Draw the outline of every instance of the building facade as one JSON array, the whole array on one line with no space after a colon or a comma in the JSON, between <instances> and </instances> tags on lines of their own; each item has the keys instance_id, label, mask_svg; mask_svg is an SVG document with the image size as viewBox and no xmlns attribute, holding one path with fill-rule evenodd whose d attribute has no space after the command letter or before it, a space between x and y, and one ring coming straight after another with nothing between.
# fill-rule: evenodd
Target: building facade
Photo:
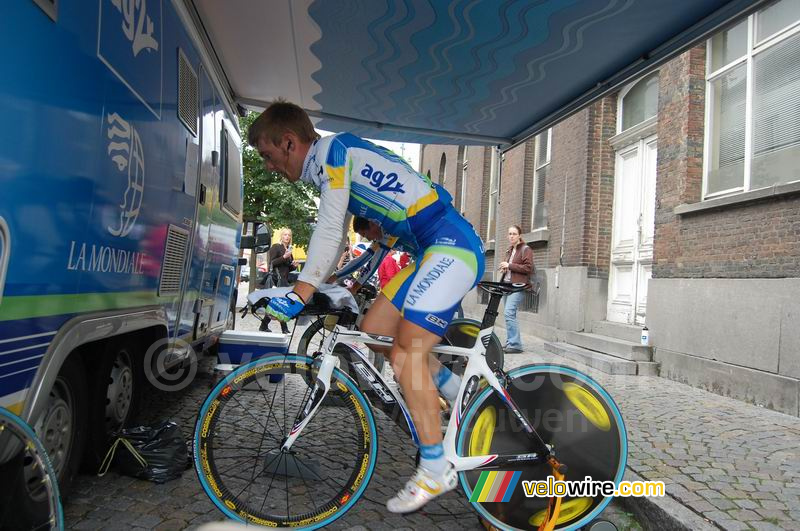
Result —
<instances>
[{"instance_id":1,"label":"building facade","mask_svg":"<svg viewBox=\"0 0 800 531\"><path fill-rule=\"evenodd\" d=\"M500 155L489 147L424 145L420 168L446 187L487 244L487 279L492 277L508 246L504 233L510 224L522 226L525 240L532 247L540 292L537 311L522 311L522 328L548 340L548 348L616 374L656 374L794 415L800 415L800 3L783 0L769 6L649 74L555 125L552 129ZM464 305L480 315L479 296L473 295ZM638 342L644 325L650 330L650 348Z\"/></svg>"}]
</instances>

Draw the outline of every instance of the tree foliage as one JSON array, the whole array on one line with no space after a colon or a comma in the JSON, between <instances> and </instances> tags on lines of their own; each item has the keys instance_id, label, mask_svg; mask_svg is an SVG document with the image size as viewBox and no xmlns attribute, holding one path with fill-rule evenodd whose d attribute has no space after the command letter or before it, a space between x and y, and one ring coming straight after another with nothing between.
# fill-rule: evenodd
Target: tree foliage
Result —
<instances>
[{"instance_id":1,"label":"tree foliage","mask_svg":"<svg viewBox=\"0 0 800 531\"><path fill-rule=\"evenodd\" d=\"M316 217L317 208L314 199L319 194L313 187L301 182L291 183L279 174L267 171L258 152L244 142L243 157L244 192L244 220L268 222L273 230L282 227L289 227L293 232L293 243L303 246L308 244L312 227L311 223ZM254 113L249 113L240 120L243 138L247 139L247 130L258 115Z\"/></svg>"}]
</instances>

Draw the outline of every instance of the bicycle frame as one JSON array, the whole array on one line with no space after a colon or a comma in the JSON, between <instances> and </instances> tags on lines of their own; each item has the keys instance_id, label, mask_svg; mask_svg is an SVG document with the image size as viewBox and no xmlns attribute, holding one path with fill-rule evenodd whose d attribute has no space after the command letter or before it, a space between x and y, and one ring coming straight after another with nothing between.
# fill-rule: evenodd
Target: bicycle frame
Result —
<instances>
[{"instance_id":1,"label":"bicycle frame","mask_svg":"<svg viewBox=\"0 0 800 531\"><path fill-rule=\"evenodd\" d=\"M443 441L445 455L458 471L497 467L510 463L531 462L545 462L552 454L552 449L544 443L526 417L508 393L498 377L488 366L485 355L493 330L493 325L480 330L473 347L467 348L439 344L435 346L430 352L468 358L467 365ZM524 454L504 455L494 454L464 457L457 454L456 436L464 411L477 390L481 378L485 379L512 412L531 441L534 451ZM315 384L298 418L283 444L282 451L289 451L293 443L301 434L303 429L318 411L322 401L330 389L331 375L340 362L334 351L337 344L347 341L357 341L369 346L391 348L394 338L369 334L345 328L337 324L331 333L323 342L319 368ZM420 444L415 425L409 410L401 394L390 386L359 349L350 349L359 359L346 361L355 370L360 379L364 379L379 400L378 407L388 412L398 407L404 418L409 432L416 446Z\"/></svg>"}]
</instances>

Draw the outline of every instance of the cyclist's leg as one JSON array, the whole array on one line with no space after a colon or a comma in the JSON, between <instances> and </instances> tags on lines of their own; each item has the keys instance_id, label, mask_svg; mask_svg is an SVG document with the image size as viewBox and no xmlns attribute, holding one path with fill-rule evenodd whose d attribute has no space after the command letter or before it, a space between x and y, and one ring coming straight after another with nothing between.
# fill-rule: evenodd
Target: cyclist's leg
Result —
<instances>
[{"instance_id":1,"label":"cyclist's leg","mask_svg":"<svg viewBox=\"0 0 800 531\"><path fill-rule=\"evenodd\" d=\"M392 337L398 337L398 327L402 319L401 309L403 304L405 294L413 278L416 268L415 264L411 264L402 270L386 285L378 296L361 323L360 330L367 333ZM429 355L429 360L428 364L431 376L437 384L441 380L442 365L433 355ZM399 367L394 363L391 348L369 347L374 351L382 354L391 362L394 373L399 375ZM449 369L444 368L449 373Z\"/></svg>"},{"instance_id":2,"label":"cyclist's leg","mask_svg":"<svg viewBox=\"0 0 800 531\"><path fill-rule=\"evenodd\" d=\"M455 487L452 467L443 456L442 439L438 401L428 362L430 351L444 334L462 297L474 287L483 270L482 246L473 229L454 211L452 219L448 216L430 246L426 248L414 274L395 296L403 299L402 318L392 352L393 365L398 367L401 385L420 438L420 468L402 491L387 504L391 512L409 512L417 509L433 498Z\"/></svg>"},{"instance_id":3,"label":"cyclist's leg","mask_svg":"<svg viewBox=\"0 0 800 531\"><path fill-rule=\"evenodd\" d=\"M398 325L401 319L400 311L384 293L380 293L361 323L359 329L363 332L371 334L392 337L396 337ZM388 358L390 354L390 348L370 347L373 350L381 353Z\"/></svg>"}]
</instances>

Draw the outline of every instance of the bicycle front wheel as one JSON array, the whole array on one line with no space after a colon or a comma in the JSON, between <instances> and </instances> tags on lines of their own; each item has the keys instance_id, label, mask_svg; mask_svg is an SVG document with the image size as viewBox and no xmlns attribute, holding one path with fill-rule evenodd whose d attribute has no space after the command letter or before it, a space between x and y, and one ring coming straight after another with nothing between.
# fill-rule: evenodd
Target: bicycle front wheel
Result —
<instances>
[{"instance_id":1,"label":"bicycle front wheel","mask_svg":"<svg viewBox=\"0 0 800 531\"><path fill-rule=\"evenodd\" d=\"M215 505L231 519L273 527L317 528L330 523L344 514L362 495L373 473L377 457L377 430L369 403L351 379L335 368L331 380L331 388L316 413L302 431L289 452L281 452L283 442L298 419L312 389L306 382L315 381L318 369L310 358L295 356L272 356L242 366L222 380L209 394L200 411L194 434L194 464L202 486Z\"/></svg>"},{"instance_id":2,"label":"bicycle front wheel","mask_svg":"<svg viewBox=\"0 0 800 531\"><path fill-rule=\"evenodd\" d=\"M620 411L608 393L593 379L573 369L557 365L528 365L511 371L508 375L508 392L546 444L550 445L558 461L567 467L565 481L583 481L587 475L594 481L613 481L617 486L624 474L627 452L627 436ZM526 529L538 527L545 519L549 497L525 497L522 481L545 481L552 472L548 464L522 460L493 470L501 472L520 472L516 487L499 501L486 474L481 481L482 470L460 472L460 481L473 506L486 519L499 528ZM535 452L529 438L505 403L491 387L480 391L465 410L457 439L457 449L461 456L496 454L503 455L518 455ZM555 529L577 529L594 520L613 498L599 493L594 497L588 493L563 498Z\"/></svg>"}]
</instances>

